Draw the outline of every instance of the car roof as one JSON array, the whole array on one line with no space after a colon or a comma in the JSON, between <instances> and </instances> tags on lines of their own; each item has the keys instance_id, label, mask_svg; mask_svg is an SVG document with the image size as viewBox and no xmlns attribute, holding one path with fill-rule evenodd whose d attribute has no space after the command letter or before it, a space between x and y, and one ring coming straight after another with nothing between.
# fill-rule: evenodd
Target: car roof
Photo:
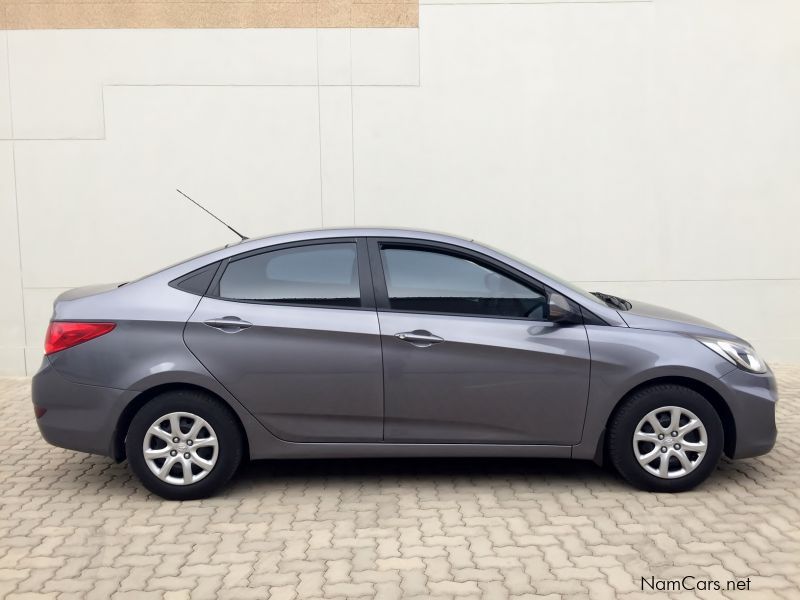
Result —
<instances>
[{"instance_id":1,"label":"car roof","mask_svg":"<svg viewBox=\"0 0 800 600\"><path fill-rule=\"evenodd\" d=\"M440 241L460 244L472 242L471 240L443 233L426 230L399 228L367 227L331 227L296 231L292 232L268 235L246 240L234 245L239 246L252 243L254 247L276 243L280 243L312 239L324 239L338 237L399 237L421 239L432 241ZM278 237L282 241L275 242Z\"/></svg>"}]
</instances>

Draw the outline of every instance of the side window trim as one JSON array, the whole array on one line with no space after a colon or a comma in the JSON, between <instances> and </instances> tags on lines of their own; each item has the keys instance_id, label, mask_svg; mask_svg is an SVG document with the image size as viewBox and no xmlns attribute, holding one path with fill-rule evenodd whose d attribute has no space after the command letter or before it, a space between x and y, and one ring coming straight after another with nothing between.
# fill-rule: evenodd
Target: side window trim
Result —
<instances>
[{"instance_id":1,"label":"side window trim","mask_svg":"<svg viewBox=\"0 0 800 600\"><path fill-rule=\"evenodd\" d=\"M390 306L385 276L380 252L382 239L377 238L368 238L368 253L371 270L371 277L374 294L375 304L377 310L390 311Z\"/></svg>"},{"instance_id":2,"label":"side window trim","mask_svg":"<svg viewBox=\"0 0 800 600\"><path fill-rule=\"evenodd\" d=\"M262 247L223 259L204 297L231 302L262 305L345 310L375 310L375 299L371 277L366 238L341 237L343 238L327 238L306 240ZM356 245L356 251L359 285L360 307L329 306L314 304L297 304L264 300L245 300L220 297L220 282L229 263L250 257L270 252L307 246L313 246L337 243L352 243Z\"/></svg>"},{"instance_id":3,"label":"side window trim","mask_svg":"<svg viewBox=\"0 0 800 600\"><path fill-rule=\"evenodd\" d=\"M490 315L436 312L428 313L423 313L414 310L396 309L391 308L381 252L384 247L394 247L436 252L447 254L483 265L546 296L551 291L549 287L535 279L481 253L439 242L409 238L368 238L370 264L372 268L372 280L377 310L385 312L408 313L444 315L474 318L504 319L534 321L534 319L496 315ZM549 319L537 322L550 322Z\"/></svg>"},{"instance_id":4,"label":"side window trim","mask_svg":"<svg viewBox=\"0 0 800 600\"><path fill-rule=\"evenodd\" d=\"M174 279L168 283L169 286L187 293L203 297L207 294L223 261L219 260L189 272L179 277ZM186 282L202 274L210 274L211 276L205 287L194 289L189 288L185 286Z\"/></svg>"}]
</instances>

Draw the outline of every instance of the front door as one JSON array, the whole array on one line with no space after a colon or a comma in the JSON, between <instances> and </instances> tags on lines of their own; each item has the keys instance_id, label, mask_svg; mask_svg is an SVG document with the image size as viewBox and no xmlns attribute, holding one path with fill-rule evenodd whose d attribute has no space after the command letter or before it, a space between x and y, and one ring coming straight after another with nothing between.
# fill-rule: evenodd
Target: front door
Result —
<instances>
[{"instance_id":1,"label":"front door","mask_svg":"<svg viewBox=\"0 0 800 600\"><path fill-rule=\"evenodd\" d=\"M558 325L547 320L547 290L495 265L457 251L392 241L372 241L371 261L378 274L375 279L383 346L385 401L384 440L390 442L451 443L572 444L580 440L588 395L590 356L584 325Z\"/></svg>"},{"instance_id":2,"label":"front door","mask_svg":"<svg viewBox=\"0 0 800 600\"><path fill-rule=\"evenodd\" d=\"M356 240L348 239L270 249L232 258L207 297L203 298L188 323L184 335L188 347L206 367L268 430L281 439L300 442L357 441L380 441L382 437L383 402L381 349L376 311L364 297L368 290L368 261Z\"/></svg>"}]
</instances>

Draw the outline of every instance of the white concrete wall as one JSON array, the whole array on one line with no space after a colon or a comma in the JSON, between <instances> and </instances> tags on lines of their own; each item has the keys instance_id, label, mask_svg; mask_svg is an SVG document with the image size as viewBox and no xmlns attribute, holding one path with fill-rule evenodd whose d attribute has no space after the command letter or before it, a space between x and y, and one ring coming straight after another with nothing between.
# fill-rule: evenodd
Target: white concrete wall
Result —
<instances>
[{"instance_id":1,"label":"white concrete wall","mask_svg":"<svg viewBox=\"0 0 800 600\"><path fill-rule=\"evenodd\" d=\"M800 109L800 4L795 0L657 0L653 2L523 3L422 0L419 30L214 30L0 31L0 374L32 373L37 367L53 298L67 287L132 278L233 239L227 230L175 195L179 186L251 236L293 229L341 225L395 225L440 230L485 241L590 287L695 313L750 339L770 361L800 361Z\"/></svg>"}]
</instances>

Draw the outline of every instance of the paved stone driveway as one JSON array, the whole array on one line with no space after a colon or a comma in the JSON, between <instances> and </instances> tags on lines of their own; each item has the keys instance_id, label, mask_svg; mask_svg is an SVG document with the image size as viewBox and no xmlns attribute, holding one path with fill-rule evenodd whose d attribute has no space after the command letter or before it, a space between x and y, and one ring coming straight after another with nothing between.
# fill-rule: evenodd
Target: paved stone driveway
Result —
<instances>
[{"instance_id":1,"label":"paved stone driveway","mask_svg":"<svg viewBox=\"0 0 800 600\"><path fill-rule=\"evenodd\" d=\"M184 503L165 502L142 491L123 463L49 447L40 439L34 423L27 379L0 379L0 597L77 599L222 598L535 598L715 598L719 592L641 592L641 576L667 580L690 575L722 582L750 579L750 590L725 594L735 598L800 598L800 442L800 367L777 369L781 385L778 446L769 456L733 463L725 460L713 478L698 491L675 496L635 492L610 473L589 463L524 460L414 460L263 462L246 466L224 495L210 500Z\"/></svg>"}]
</instances>

